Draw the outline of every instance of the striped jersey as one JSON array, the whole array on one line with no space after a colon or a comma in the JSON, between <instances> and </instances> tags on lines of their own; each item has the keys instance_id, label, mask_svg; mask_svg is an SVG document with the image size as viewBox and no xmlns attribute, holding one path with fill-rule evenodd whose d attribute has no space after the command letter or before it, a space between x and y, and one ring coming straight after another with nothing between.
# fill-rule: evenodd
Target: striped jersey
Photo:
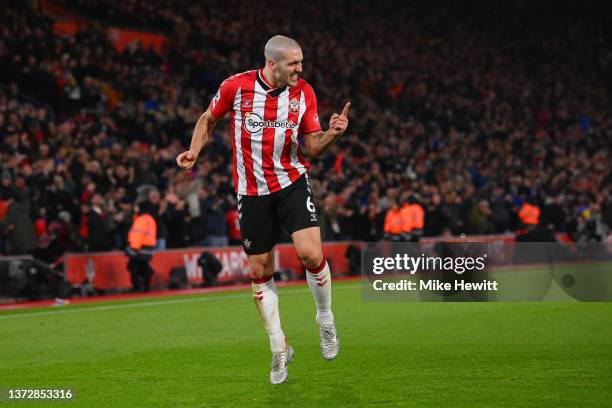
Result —
<instances>
[{"instance_id":1,"label":"striped jersey","mask_svg":"<svg viewBox=\"0 0 612 408\"><path fill-rule=\"evenodd\" d=\"M310 168L310 164L303 156L300 150L299 136L321 130L317 110L317 102L313 88L300 77L295 87L274 88L266 81L261 69L237 74L226 79L220 86L209 107L211 113L217 118L224 116L229 110L231 114L231 134L233 141L233 175L236 192L240 195L260 196L278 191L290 185Z\"/></svg>"}]
</instances>

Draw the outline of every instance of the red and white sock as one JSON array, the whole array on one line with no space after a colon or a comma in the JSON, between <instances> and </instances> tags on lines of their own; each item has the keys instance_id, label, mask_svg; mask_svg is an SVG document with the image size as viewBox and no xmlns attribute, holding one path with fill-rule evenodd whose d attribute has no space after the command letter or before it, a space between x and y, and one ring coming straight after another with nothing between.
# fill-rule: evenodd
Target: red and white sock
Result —
<instances>
[{"instance_id":1,"label":"red and white sock","mask_svg":"<svg viewBox=\"0 0 612 408\"><path fill-rule=\"evenodd\" d=\"M307 271L306 273L307 281L313 296L317 309L316 321L320 324L334 322L334 317L331 308L331 275L329 266L326 260L324 258L320 266L314 268L310 268L306 267Z\"/></svg>"},{"instance_id":2,"label":"red and white sock","mask_svg":"<svg viewBox=\"0 0 612 408\"><path fill-rule=\"evenodd\" d=\"M273 277L252 281L252 289L256 306L258 310L265 329L269 336L270 340L270 348L272 352L277 352L285 350L286 342L284 334L281 327L280 317L278 303L278 292Z\"/></svg>"}]
</instances>

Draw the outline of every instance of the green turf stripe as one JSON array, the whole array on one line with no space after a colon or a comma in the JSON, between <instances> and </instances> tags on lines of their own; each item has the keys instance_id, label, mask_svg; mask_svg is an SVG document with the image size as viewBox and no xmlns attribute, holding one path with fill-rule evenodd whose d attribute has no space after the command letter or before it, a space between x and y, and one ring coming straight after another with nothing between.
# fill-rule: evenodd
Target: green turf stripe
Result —
<instances>
[{"instance_id":1,"label":"green turf stripe","mask_svg":"<svg viewBox=\"0 0 612 408\"><path fill-rule=\"evenodd\" d=\"M183 299L175 299L151 301L132 303L116 303L108 305L92 307L57 310L48 310L39 312L19 313L0 315L0 320L7 319L25 317L38 317L42 316L70 314L85 312L105 311L110 310L134 308L155 306L184 303L200 302L204 302L243 298L249 298L253 294L249 293L218 295L214 296L208 295ZM337 290L345 288L354 288L360 286L362 283L353 284L335 285L333 290ZM293 292L307 292L311 290L303 287L289 290Z\"/></svg>"}]
</instances>

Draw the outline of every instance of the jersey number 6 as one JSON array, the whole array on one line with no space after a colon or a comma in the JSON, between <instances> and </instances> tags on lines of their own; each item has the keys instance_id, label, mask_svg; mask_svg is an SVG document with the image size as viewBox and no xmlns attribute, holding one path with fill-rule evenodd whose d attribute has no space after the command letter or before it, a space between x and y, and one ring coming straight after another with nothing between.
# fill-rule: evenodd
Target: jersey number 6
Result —
<instances>
[{"instance_id":1,"label":"jersey number 6","mask_svg":"<svg viewBox=\"0 0 612 408\"><path fill-rule=\"evenodd\" d=\"M308 196L306 204L306 206L309 212L314 213L316 212L316 209L314 203L312 203L311 198L312 197Z\"/></svg>"}]
</instances>

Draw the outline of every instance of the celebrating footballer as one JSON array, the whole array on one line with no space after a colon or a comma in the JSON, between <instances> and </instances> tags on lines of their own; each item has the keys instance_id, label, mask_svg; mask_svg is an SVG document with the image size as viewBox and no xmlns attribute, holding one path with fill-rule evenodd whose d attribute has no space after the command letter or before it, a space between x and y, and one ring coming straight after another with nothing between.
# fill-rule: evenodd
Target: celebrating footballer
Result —
<instances>
[{"instance_id":1,"label":"celebrating footballer","mask_svg":"<svg viewBox=\"0 0 612 408\"><path fill-rule=\"evenodd\" d=\"M303 137L306 153L312 157L322 156L347 129L350 103L346 104L340 114L334 113L330 119L328 131L323 131L319 122L316 97L313 88L301 78L303 55L299 44L293 39L278 35L271 38L264 47L265 64L263 68L233 75L223 82L207 109L197 121L189 149L177 157L178 166L186 170L192 169L200 152L211 139L215 126L229 111L233 151L233 176L237 197L243 248L247 255L254 300L269 338L272 355L271 384L285 383L288 376L287 366L294 356L293 348L287 344L280 320L278 293L273 276L275 268L273 249L282 236L283 230L290 235L296 250L307 271L306 277L316 305L316 320L319 326L321 352L323 359L332 360L337 356L340 344L331 307L331 272L322 250L319 221L308 177L309 163L302 154L299 139Z\"/></svg>"}]
</instances>

